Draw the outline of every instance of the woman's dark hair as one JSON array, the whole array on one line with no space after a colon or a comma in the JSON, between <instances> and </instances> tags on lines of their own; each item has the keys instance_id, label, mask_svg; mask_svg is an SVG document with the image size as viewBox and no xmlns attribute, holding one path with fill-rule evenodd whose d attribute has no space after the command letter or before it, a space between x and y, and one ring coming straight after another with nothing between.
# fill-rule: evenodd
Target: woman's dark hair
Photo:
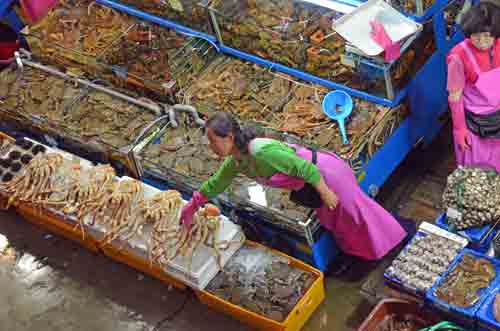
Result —
<instances>
[{"instance_id":1,"label":"woman's dark hair","mask_svg":"<svg viewBox=\"0 0 500 331\"><path fill-rule=\"evenodd\" d=\"M498 38L500 37L500 7L488 2L482 2L477 5L470 8L464 15L461 20L460 24L465 35L468 39L473 33L490 32L493 37Z\"/></svg>"},{"instance_id":2,"label":"woman's dark hair","mask_svg":"<svg viewBox=\"0 0 500 331\"><path fill-rule=\"evenodd\" d=\"M235 143L240 152L247 153L248 151L248 145L251 140L257 137L257 131L255 127L247 126L241 127L236 120L231 114L224 112L217 112L208 119L205 125L206 129L210 128L217 136L222 137L226 137L230 134L233 134Z\"/></svg>"}]
</instances>

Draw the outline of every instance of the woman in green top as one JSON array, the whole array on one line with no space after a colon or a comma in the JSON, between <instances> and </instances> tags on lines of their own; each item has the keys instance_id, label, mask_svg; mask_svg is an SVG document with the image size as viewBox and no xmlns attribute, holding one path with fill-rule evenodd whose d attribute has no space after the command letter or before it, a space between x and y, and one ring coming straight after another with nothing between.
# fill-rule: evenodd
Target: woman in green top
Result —
<instances>
[{"instance_id":1,"label":"woman in green top","mask_svg":"<svg viewBox=\"0 0 500 331\"><path fill-rule=\"evenodd\" d=\"M256 137L256 132L249 128L241 128L235 119L227 113L216 113L206 123L207 134L211 148L218 156L226 158L218 171L200 186L199 191L195 192L191 200L182 210L181 220L185 226L190 227L195 213L205 202L223 192L240 172L264 185L292 190L299 190L309 183L316 190L322 201L321 207L314 209L322 225L331 231L338 245L345 253L370 260L379 259L404 239L407 234L394 218L360 189L350 167L333 153L317 152L317 166L310 161L315 156L311 150L299 146L289 145L273 139Z\"/></svg>"}]
</instances>

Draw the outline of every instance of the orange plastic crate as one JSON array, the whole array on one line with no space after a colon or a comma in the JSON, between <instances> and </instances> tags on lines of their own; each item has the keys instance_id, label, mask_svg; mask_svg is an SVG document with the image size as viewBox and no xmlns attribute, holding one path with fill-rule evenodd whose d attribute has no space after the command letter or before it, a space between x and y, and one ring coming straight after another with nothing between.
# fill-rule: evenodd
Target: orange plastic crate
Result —
<instances>
[{"instance_id":1,"label":"orange plastic crate","mask_svg":"<svg viewBox=\"0 0 500 331\"><path fill-rule=\"evenodd\" d=\"M157 264L150 265L150 262L142 257L136 255L112 245L107 245L101 249L104 254L114 260L125 264L144 273L149 275L173 286L180 289L186 289L186 285L180 281L174 278L168 274Z\"/></svg>"},{"instance_id":2,"label":"orange plastic crate","mask_svg":"<svg viewBox=\"0 0 500 331\"><path fill-rule=\"evenodd\" d=\"M76 242L94 252L98 252L99 250L97 241L86 232L84 237L80 228L75 228L75 225L66 222L60 219L59 216L45 209L36 208L28 204L18 204L16 207L18 213L30 222L48 230L53 233Z\"/></svg>"},{"instance_id":3,"label":"orange plastic crate","mask_svg":"<svg viewBox=\"0 0 500 331\"><path fill-rule=\"evenodd\" d=\"M276 254L284 256L291 261L291 265L314 274L317 278L309 289L283 322L278 322L245 309L215 296L207 291L197 291L197 295L200 301L213 309L227 314L243 322L256 327L260 330L267 331L299 331L317 308L321 304L325 297L324 282L324 276L320 271L300 261L280 252L248 240L244 244L263 248L271 251Z\"/></svg>"},{"instance_id":4,"label":"orange plastic crate","mask_svg":"<svg viewBox=\"0 0 500 331\"><path fill-rule=\"evenodd\" d=\"M142 258L131 254L116 247L109 245L104 248L101 248L100 242L87 231L84 237L80 228L75 228L74 225L59 219L59 216L46 210L41 210L27 204L20 204L16 207L18 213L30 222L39 226L55 234L76 242L88 249L94 252L101 252L114 260L128 265L140 271L158 279L164 282L172 285L180 289L185 289L186 285L168 275L157 265L150 266L149 262Z\"/></svg>"}]
</instances>

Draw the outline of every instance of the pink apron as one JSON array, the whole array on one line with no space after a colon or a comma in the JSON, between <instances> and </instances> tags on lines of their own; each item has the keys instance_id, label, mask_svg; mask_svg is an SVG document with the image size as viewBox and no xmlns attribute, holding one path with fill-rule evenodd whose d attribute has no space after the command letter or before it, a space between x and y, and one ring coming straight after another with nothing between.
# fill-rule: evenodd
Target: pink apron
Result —
<instances>
[{"instance_id":1,"label":"pink apron","mask_svg":"<svg viewBox=\"0 0 500 331\"><path fill-rule=\"evenodd\" d=\"M333 153L319 152L317 166L328 187L337 195L339 202L334 211L324 207L315 210L322 225L331 232L340 248L346 253L368 260L376 260L382 258L405 238L406 233L393 216L384 209L361 190L351 169L347 164ZM289 176L282 173L278 173L269 178L258 178L258 182L268 186L289 189L300 189L304 184L303 179ZM289 145L297 150L296 154L303 159L311 161L311 150L294 145Z\"/></svg>"},{"instance_id":2,"label":"pink apron","mask_svg":"<svg viewBox=\"0 0 500 331\"><path fill-rule=\"evenodd\" d=\"M474 70L478 77L477 81L474 83L467 82L463 92L464 104L464 109L478 115L485 115L500 110L500 68L493 69L482 73L475 57L467 43L462 42L461 47L465 50L465 54L473 65ZM483 138L471 132L470 133L470 148L466 150L462 150L455 142L455 153L458 164L466 166L479 166L483 167L494 168L500 172L500 138Z\"/></svg>"},{"instance_id":3,"label":"pink apron","mask_svg":"<svg viewBox=\"0 0 500 331\"><path fill-rule=\"evenodd\" d=\"M58 0L20 0L21 6L26 17L29 21L30 24L34 24L44 18L52 8L58 4Z\"/></svg>"}]
</instances>

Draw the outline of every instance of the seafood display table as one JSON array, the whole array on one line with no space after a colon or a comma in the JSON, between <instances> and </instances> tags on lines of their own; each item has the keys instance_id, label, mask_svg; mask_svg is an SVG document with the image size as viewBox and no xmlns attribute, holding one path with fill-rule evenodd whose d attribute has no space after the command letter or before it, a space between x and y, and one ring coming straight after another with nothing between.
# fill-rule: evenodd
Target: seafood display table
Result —
<instances>
[{"instance_id":1,"label":"seafood display table","mask_svg":"<svg viewBox=\"0 0 500 331\"><path fill-rule=\"evenodd\" d=\"M163 26L167 28L171 28L189 35L199 37L213 43L217 40L215 36L208 34L207 31L198 31L174 21L159 16L153 15L141 10L139 10L130 6L124 5L117 1L101 0L96 0L96 2L126 13L157 24ZM195 4L198 5L202 5L203 1L196 1ZM153 6L159 6L155 1ZM146 0L141 2L147 2ZM205 18L208 20L208 17Z\"/></svg>"},{"instance_id":2,"label":"seafood display table","mask_svg":"<svg viewBox=\"0 0 500 331\"><path fill-rule=\"evenodd\" d=\"M429 223L424 222L420 226L418 232L386 270L384 276L386 285L391 288L415 298L418 302L423 303L427 290L430 289L439 278L448 268L455 258L467 244L467 240L461 237L443 230Z\"/></svg>"},{"instance_id":3,"label":"seafood display table","mask_svg":"<svg viewBox=\"0 0 500 331\"><path fill-rule=\"evenodd\" d=\"M279 331L299 331L323 301L325 296L323 275L317 270L297 260L276 251L271 251L277 255L286 257L294 267L312 273L316 278L311 286L294 308L282 322L277 322L224 300L205 290L195 290L198 299L210 308L229 315L262 331L274 330ZM93 252L102 253L113 260L128 265L165 283L184 290L189 285L165 272L165 270L157 265L152 265L144 257L136 255L114 246L108 246L101 248L99 241L90 236L83 239L81 230L75 229L74 225L70 225L65 221L60 219L58 215L36 209L28 205L18 205L15 210L28 221L55 234L78 243ZM270 250L266 247L247 240L244 244Z\"/></svg>"},{"instance_id":4,"label":"seafood display table","mask_svg":"<svg viewBox=\"0 0 500 331\"><path fill-rule=\"evenodd\" d=\"M108 223L83 219L79 220L69 214L73 207L67 202L63 208L52 209L50 200L41 200L32 196L28 202L25 194L18 202L20 191L7 194L5 183L0 194L2 206L12 203L18 213L27 220L56 234L76 242L94 252L103 254L117 261L128 265L167 283L182 289L189 287L193 288L201 302L213 308L230 314L234 317L264 330L282 330L299 331L315 310L324 299L323 276L321 272L297 260L258 244L244 239L239 228L223 216L219 216L221 223L211 240L214 244L227 242L227 248L220 248L220 264L223 271L231 264L234 257L242 251L242 244L246 247L242 256L245 261L253 261L253 265L267 265L260 256L265 253L270 267L253 269L245 262L248 268L247 273L256 272L261 276L279 278L282 285L260 299L264 308L240 306L237 302L232 302L212 289L205 288L209 282L213 282L216 276L223 272L218 266L217 260L202 243L194 249L192 262L181 255L168 262L160 264L148 258L148 250L150 231L146 226L132 237L108 240L111 229L106 229ZM43 146L44 150L34 158L33 162L56 155L66 160L68 166L84 169L92 170L92 163L61 150L41 145L35 141L25 139L15 141L7 135L0 134L0 145L2 161L7 156L14 157L12 153L17 149L30 150ZM144 184L138 184L144 186L144 201L150 200L158 195L159 191ZM17 176L24 178L30 170L44 165L27 164ZM65 166L61 165L60 172L52 173L50 183L65 175ZM272 309L282 309L279 303L286 304L289 296L294 297L292 305L280 312ZM133 178L119 177L117 183L136 182ZM228 286L240 286L240 284L231 285L232 278L216 282ZM35 188L31 186L30 192L37 195ZM297 290L293 288L302 282L301 288ZM288 283L287 278L295 280ZM16 175L11 181L16 181ZM271 274L277 272L276 277ZM81 180L85 182L84 175Z\"/></svg>"}]
</instances>

